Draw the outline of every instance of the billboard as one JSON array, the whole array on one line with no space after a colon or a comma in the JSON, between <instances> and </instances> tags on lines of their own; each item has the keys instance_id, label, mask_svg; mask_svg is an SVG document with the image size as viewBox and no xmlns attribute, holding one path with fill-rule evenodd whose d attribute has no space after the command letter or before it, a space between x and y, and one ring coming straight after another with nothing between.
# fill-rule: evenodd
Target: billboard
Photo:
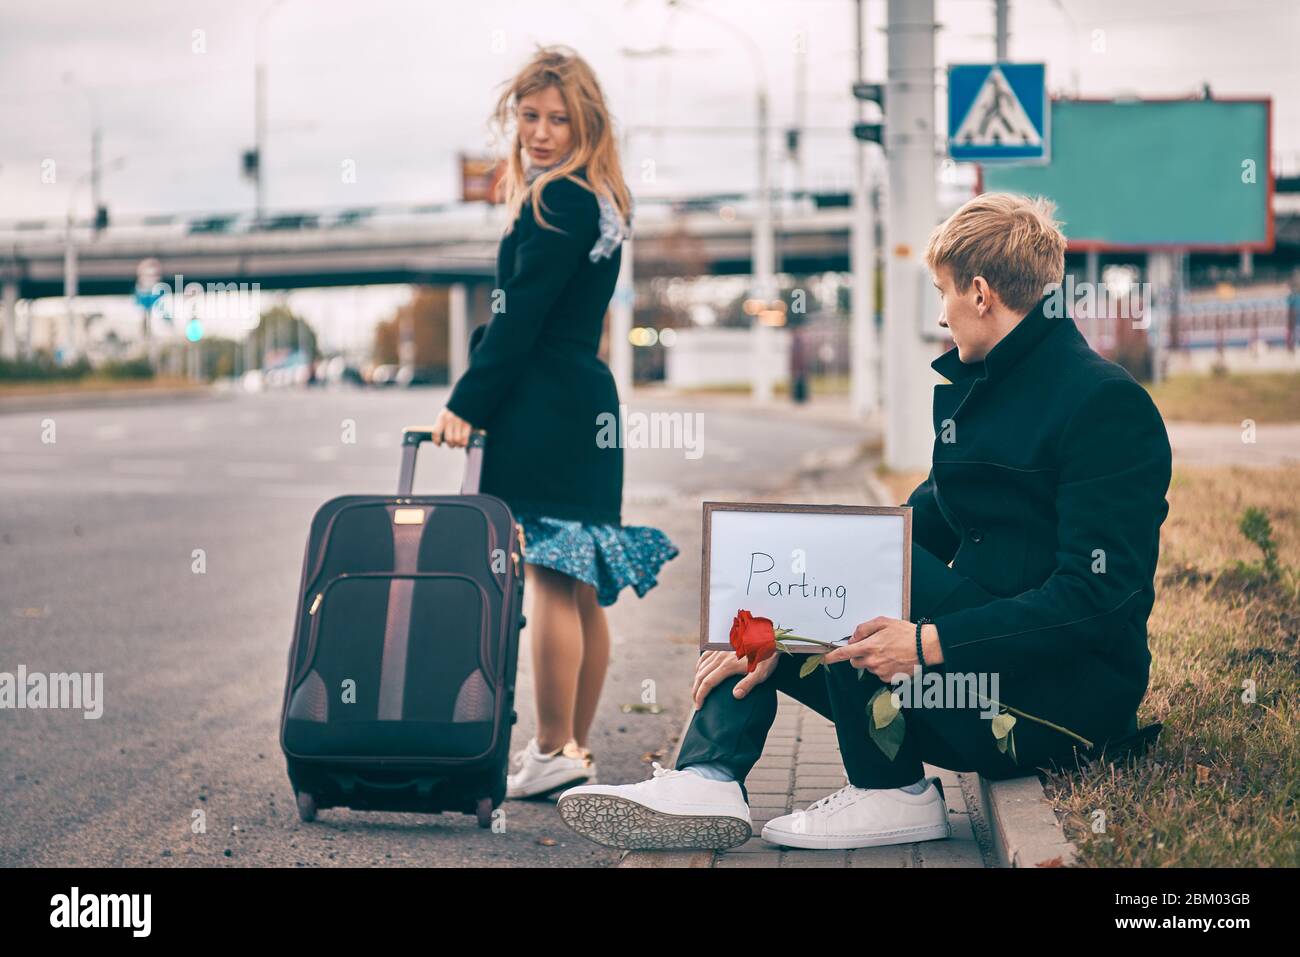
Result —
<instances>
[{"instance_id":1,"label":"billboard","mask_svg":"<svg viewBox=\"0 0 1300 957\"><path fill-rule=\"evenodd\" d=\"M1271 99L1127 100L1058 100L1051 101L1052 159L1047 165L987 166L981 169L982 189L1045 196L1054 200L1072 251L1099 250L1272 251L1274 240L1271 168Z\"/></svg>"}]
</instances>

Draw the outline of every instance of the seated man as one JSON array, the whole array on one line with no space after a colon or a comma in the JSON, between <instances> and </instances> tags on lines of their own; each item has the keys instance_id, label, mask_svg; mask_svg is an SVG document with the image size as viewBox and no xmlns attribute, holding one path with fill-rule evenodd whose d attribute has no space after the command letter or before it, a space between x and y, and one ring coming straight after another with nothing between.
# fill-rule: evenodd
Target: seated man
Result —
<instances>
[{"instance_id":1,"label":"seated man","mask_svg":"<svg viewBox=\"0 0 1300 957\"><path fill-rule=\"evenodd\" d=\"M931 364L948 381L934 390L932 468L906 502L913 510L911 621L880 618L857 626L850 643L826 656L827 665L800 679L801 656L776 654L745 675L747 663L730 652L706 652L698 663L694 690L697 711L680 748L676 770L656 769L653 779L632 785L575 787L561 794L558 808L568 825L598 843L621 848L727 848L752 834L744 779L760 756L777 708L776 691L784 691L834 721L849 785L800 811L768 822L761 833L771 842L796 847L847 848L945 838L951 833L942 794L923 774L922 762L994 778L1013 776L1050 762L1072 765L1076 747L1091 756L1136 730L1136 710L1147 688L1150 659L1146 631L1172 461L1164 423L1147 393L1126 371L1090 350L1060 298L1066 243L1046 203L1006 194L984 194L968 202L933 232L925 256L944 305L940 323L957 345ZM1014 726L1014 754L997 746L988 701L904 707L905 737L892 761L869 736L867 704L876 690L917 667L997 678L998 701L1073 732L1092 744L1023 717Z\"/></svg>"}]
</instances>

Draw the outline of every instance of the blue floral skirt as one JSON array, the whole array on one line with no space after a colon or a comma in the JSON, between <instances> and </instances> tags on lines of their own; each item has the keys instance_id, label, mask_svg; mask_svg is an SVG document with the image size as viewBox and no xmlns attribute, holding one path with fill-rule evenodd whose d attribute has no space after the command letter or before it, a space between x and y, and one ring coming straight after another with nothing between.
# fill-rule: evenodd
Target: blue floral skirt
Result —
<instances>
[{"instance_id":1,"label":"blue floral skirt","mask_svg":"<svg viewBox=\"0 0 1300 957\"><path fill-rule=\"evenodd\" d=\"M597 524L518 512L514 517L524 529L524 561L550 568L594 586L600 606L613 605L624 586L631 586L641 598L657 583L657 576L661 566L679 554L679 550L663 532L653 527Z\"/></svg>"}]
</instances>

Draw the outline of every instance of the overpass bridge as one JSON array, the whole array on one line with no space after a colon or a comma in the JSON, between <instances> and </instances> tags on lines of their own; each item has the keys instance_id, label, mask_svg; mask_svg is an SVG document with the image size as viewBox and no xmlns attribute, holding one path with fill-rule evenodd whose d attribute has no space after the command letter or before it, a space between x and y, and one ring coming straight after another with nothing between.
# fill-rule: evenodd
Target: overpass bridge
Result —
<instances>
[{"instance_id":1,"label":"overpass bridge","mask_svg":"<svg viewBox=\"0 0 1300 957\"><path fill-rule=\"evenodd\" d=\"M398 283L492 284L497 243L505 223L502 208L408 207L355 216L355 211L271 216L260 229L246 228L242 213L201 217L149 217L94 233L84 223L72 229L78 295L129 295L134 291L138 264L145 259L158 259L164 282L179 273L187 283L257 283L263 290ZM751 270L753 199L738 195L683 201L638 204L634 226L636 277L664 275L748 274ZM775 228L781 270L799 273L849 269L850 207L821 204L804 195L785 198ZM0 224L0 281L6 300L64 296L69 230L57 223Z\"/></svg>"}]
</instances>

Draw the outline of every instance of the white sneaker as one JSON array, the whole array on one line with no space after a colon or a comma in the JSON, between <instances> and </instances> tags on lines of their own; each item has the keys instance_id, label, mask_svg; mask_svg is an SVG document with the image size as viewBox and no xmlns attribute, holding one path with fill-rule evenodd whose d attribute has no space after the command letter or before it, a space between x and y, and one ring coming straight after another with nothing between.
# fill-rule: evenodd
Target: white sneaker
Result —
<instances>
[{"instance_id":1,"label":"white sneaker","mask_svg":"<svg viewBox=\"0 0 1300 957\"><path fill-rule=\"evenodd\" d=\"M557 808L564 822L578 833L603 846L622 849L725 849L741 845L753 835L750 814L739 784L733 781L715 781L685 770L666 769L655 762L652 779L629 785L584 785L568 789L559 796Z\"/></svg>"},{"instance_id":2,"label":"white sneaker","mask_svg":"<svg viewBox=\"0 0 1300 957\"><path fill-rule=\"evenodd\" d=\"M536 739L532 737L524 749L515 753L513 763L516 770L507 776L507 799L518 799L541 796L574 784L593 780L595 773L594 761L590 754L570 743L554 755L544 755L539 749Z\"/></svg>"},{"instance_id":3,"label":"white sneaker","mask_svg":"<svg viewBox=\"0 0 1300 957\"><path fill-rule=\"evenodd\" d=\"M790 847L816 849L843 849L917 842L951 837L951 828L945 803L936 778L930 778L925 792L913 794L897 789L863 789L849 785L799 811L770 820L762 829L762 837L771 843Z\"/></svg>"}]
</instances>

